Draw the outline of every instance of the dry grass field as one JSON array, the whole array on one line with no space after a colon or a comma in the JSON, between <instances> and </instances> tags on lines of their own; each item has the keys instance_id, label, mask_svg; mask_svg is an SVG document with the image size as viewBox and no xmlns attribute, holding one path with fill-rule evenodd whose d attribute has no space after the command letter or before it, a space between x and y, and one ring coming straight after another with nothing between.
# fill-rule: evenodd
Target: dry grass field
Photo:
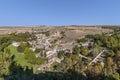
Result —
<instances>
[{"instance_id":1,"label":"dry grass field","mask_svg":"<svg viewBox=\"0 0 120 80\"><path fill-rule=\"evenodd\" d=\"M37 26L33 27L29 26L31 27L21 27L17 26L19 27L0 27L0 35L4 35L16 32L17 33L32 32L33 30L36 31L41 31L39 32L43 31L41 32L49 31L51 33L55 33L53 32L60 31L58 32L64 31L66 36L65 39L67 40L71 40L79 38L81 38L86 35L91 34L98 34L111 32L113 30L108 29L104 29L100 27L86 27L82 26L84 27L80 26L75 27L77 26L65 26L57 27L53 26L47 27L49 26L39 27L35 27Z\"/></svg>"}]
</instances>

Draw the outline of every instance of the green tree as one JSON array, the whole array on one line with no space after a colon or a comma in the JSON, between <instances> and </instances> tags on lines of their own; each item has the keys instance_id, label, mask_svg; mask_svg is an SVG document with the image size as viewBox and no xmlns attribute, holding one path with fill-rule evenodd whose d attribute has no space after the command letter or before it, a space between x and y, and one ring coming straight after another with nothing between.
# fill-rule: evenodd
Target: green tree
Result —
<instances>
[{"instance_id":1,"label":"green tree","mask_svg":"<svg viewBox=\"0 0 120 80\"><path fill-rule=\"evenodd\" d=\"M20 42L20 44L17 48L17 51L21 53L23 53L26 47L30 48L30 44L27 42Z\"/></svg>"},{"instance_id":2,"label":"green tree","mask_svg":"<svg viewBox=\"0 0 120 80\"><path fill-rule=\"evenodd\" d=\"M85 56L86 56L90 53L89 52L88 48L83 48L81 51L81 53Z\"/></svg>"},{"instance_id":3,"label":"green tree","mask_svg":"<svg viewBox=\"0 0 120 80\"><path fill-rule=\"evenodd\" d=\"M40 53L42 50L43 49L37 48L35 49L35 53Z\"/></svg>"},{"instance_id":4,"label":"green tree","mask_svg":"<svg viewBox=\"0 0 120 80\"><path fill-rule=\"evenodd\" d=\"M109 51L107 51L106 54L107 57L113 57L114 56L114 52L111 50Z\"/></svg>"},{"instance_id":5,"label":"green tree","mask_svg":"<svg viewBox=\"0 0 120 80\"><path fill-rule=\"evenodd\" d=\"M25 47L26 47L24 43L22 41L18 47L17 46L17 51L21 53L24 52Z\"/></svg>"},{"instance_id":6,"label":"green tree","mask_svg":"<svg viewBox=\"0 0 120 80\"><path fill-rule=\"evenodd\" d=\"M44 63L45 59L43 58L38 57L37 59L36 57L35 63L39 65L43 63Z\"/></svg>"},{"instance_id":7,"label":"green tree","mask_svg":"<svg viewBox=\"0 0 120 80\"><path fill-rule=\"evenodd\" d=\"M10 72L9 68L12 62L13 62L13 58L11 54L5 53L0 53L0 76L3 77L6 75L9 75L10 73Z\"/></svg>"},{"instance_id":8,"label":"green tree","mask_svg":"<svg viewBox=\"0 0 120 80\"><path fill-rule=\"evenodd\" d=\"M65 57L65 52L63 51L59 51L57 56L58 58L62 58Z\"/></svg>"},{"instance_id":9,"label":"green tree","mask_svg":"<svg viewBox=\"0 0 120 80\"><path fill-rule=\"evenodd\" d=\"M113 60L111 57L107 57L106 62L106 66L109 74L112 74L112 70Z\"/></svg>"},{"instance_id":10,"label":"green tree","mask_svg":"<svg viewBox=\"0 0 120 80\"><path fill-rule=\"evenodd\" d=\"M26 47L24 51L25 58L29 63L34 64L35 64L35 60L36 58L34 52L27 47Z\"/></svg>"},{"instance_id":11,"label":"green tree","mask_svg":"<svg viewBox=\"0 0 120 80\"><path fill-rule=\"evenodd\" d=\"M116 73L112 74L112 76L114 79L115 80L120 80L120 76L119 73Z\"/></svg>"},{"instance_id":12,"label":"green tree","mask_svg":"<svg viewBox=\"0 0 120 80\"><path fill-rule=\"evenodd\" d=\"M80 52L80 47L77 46L77 44L74 48L73 46L73 54L79 54Z\"/></svg>"}]
</instances>

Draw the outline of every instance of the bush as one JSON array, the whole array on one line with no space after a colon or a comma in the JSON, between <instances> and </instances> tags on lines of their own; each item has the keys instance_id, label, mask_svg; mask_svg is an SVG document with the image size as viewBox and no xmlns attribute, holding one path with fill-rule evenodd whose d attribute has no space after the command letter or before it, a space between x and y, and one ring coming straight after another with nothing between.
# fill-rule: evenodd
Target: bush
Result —
<instances>
[{"instance_id":1,"label":"bush","mask_svg":"<svg viewBox=\"0 0 120 80\"><path fill-rule=\"evenodd\" d=\"M36 48L35 51L35 53L37 53L41 52L41 49L40 48Z\"/></svg>"},{"instance_id":2,"label":"bush","mask_svg":"<svg viewBox=\"0 0 120 80\"><path fill-rule=\"evenodd\" d=\"M18 46L17 49L18 52L23 53L24 52L24 48L20 46Z\"/></svg>"},{"instance_id":3,"label":"bush","mask_svg":"<svg viewBox=\"0 0 120 80\"><path fill-rule=\"evenodd\" d=\"M35 63L39 65L41 64L46 60L43 58L38 57L37 59L36 57Z\"/></svg>"}]
</instances>

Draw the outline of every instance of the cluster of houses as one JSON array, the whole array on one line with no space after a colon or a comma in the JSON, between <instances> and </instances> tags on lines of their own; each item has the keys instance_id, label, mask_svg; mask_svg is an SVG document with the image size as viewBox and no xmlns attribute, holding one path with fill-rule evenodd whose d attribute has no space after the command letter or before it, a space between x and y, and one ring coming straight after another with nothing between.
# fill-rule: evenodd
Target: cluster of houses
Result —
<instances>
[{"instance_id":1,"label":"cluster of houses","mask_svg":"<svg viewBox=\"0 0 120 80\"><path fill-rule=\"evenodd\" d=\"M44 58L48 59L47 60L44 64L40 65L37 70L42 71L48 69L50 69L50 66L55 62L61 63L62 60L64 60L64 58L61 59L57 57L57 55L59 52L60 51L65 51L65 53L72 53L73 45L74 47L74 42L65 42L65 41L60 39L61 36L63 36L59 33L61 32L56 31L56 32L51 34L48 36L47 36L41 32L35 34L37 38L36 40L30 41L29 42L32 46L31 48L34 52L36 48L42 49L43 50L42 54L43 53L45 54ZM78 44L84 47L86 47L90 45L93 45L94 42L91 40L89 40L85 42ZM20 43L18 42L13 41L12 44L14 46L18 47ZM41 57L41 53L36 53L38 54L35 54L36 57ZM88 58L80 54L79 56L81 57ZM94 60L97 61L97 59ZM55 42L53 41L56 40ZM51 47L52 46L54 47Z\"/></svg>"},{"instance_id":2,"label":"cluster of houses","mask_svg":"<svg viewBox=\"0 0 120 80\"><path fill-rule=\"evenodd\" d=\"M53 64L55 62L61 63L60 62L64 59L61 59L57 58L57 55L59 51L63 50L67 52L72 52L72 48L73 44L71 43L67 43L60 40L60 36L61 38L62 36L59 31L55 31L57 32L51 34L48 36L47 37L44 33L43 35L43 32L36 32L36 34L35 34L37 38L37 39L30 42L28 42L32 45L32 49L36 50L34 49L39 48L43 50L44 50L45 54L46 54L45 58L47 59L47 62L41 65L40 66L38 69L39 70L45 70L45 69L50 67L52 63ZM35 55L38 55L36 57L40 56L39 55L39 53Z\"/></svg>"},{"instance_id":3,"label":"cluster of houses","mask_svg":"<svg viewBox=\"0 0 120 80\"><path fill-rule=\"evenodd\" d=\"M38 70L43 70L50 67L52 63L53 64L55 62L56 62L60 63L63 59L64 58L60 59L58 58L57 55L59 51L65 51L67 53L72 53L73 43L74 42L66 42L63 40L61 40L62 35L59 31L55 31L57 32L51 34L48 36L47 37L44 33L43 35L43 32L36 32L35 35L37 38L36 40L29 41L29 45L30 43L32 46L30 49L34 51L36 50L34 49L41 49L43 50L42 54L43 53L46 55L44 56L47 60L48 61L43 64L39 66L41 67L38 68ZM20 42L13 41L12 44L14 46L18 47L20 43ZM34 55L37 57L41 57L41 53L38 53Z\"/></svg>"}]
</instances>

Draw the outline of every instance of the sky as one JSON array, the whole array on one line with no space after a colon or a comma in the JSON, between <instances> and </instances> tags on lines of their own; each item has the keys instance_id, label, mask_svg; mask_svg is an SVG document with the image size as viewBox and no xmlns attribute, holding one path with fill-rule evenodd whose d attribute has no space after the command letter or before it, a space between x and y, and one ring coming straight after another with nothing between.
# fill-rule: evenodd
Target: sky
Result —
<instances>
[{"instance_id":1,"label":"sky","mask_svg":"<svg viewBox=\"0 0 120 80\"><path fill-rule=\"evenodd\" d=\"M44 25L53 26L70 25L120 25L120 0L0 0L0 26L31 26Z\"/></svg>"}]
</instances>

